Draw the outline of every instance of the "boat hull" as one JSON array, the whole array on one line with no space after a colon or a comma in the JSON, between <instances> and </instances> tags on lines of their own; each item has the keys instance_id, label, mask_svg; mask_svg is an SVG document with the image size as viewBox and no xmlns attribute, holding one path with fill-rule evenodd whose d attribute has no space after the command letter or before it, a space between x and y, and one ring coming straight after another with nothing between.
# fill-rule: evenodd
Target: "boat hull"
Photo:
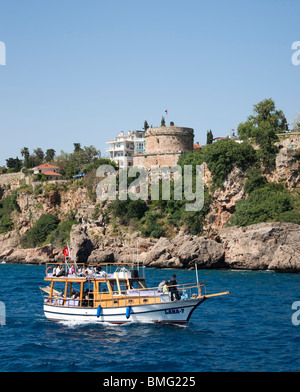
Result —
<instances>
[{"instance_id":1,"label":"boat hull","mask_svg":"<svg viewBox=\"0 0 300 392\"><path fill-rule=\"evenodd\" d=\"M188 322L193 312L206 298L204 296L199 298L163 303L131 306L130 308L126 307L96 308L72 307L49 305L51 304L44 304L44 312L47 319L53 321L70 321L75 322L124 324L125 323L167 323L184 324Z\"/></svg>"}]
</instances>

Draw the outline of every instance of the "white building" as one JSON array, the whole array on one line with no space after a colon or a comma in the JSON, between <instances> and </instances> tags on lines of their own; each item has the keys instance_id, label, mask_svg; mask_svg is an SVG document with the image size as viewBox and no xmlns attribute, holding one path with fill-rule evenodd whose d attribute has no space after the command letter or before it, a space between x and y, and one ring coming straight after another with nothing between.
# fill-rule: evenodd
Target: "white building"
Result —
<instances>
[{"instance_id":1,"label":"white building","mask_svg":"<svg viewBox=\"0 0 300 392\"><path fill-rule=\"evenodd\" d=\"M137 130L138 131L130 131L126 134L122 131L119 135L112 140L107 142L110 146L105 150L110 153L110 158L119 164L119 168L127 168L133 166L133 155L138 154L143 154L145 151L145 140L144 136L145 132Z\"/></svg>"}]
</instances>

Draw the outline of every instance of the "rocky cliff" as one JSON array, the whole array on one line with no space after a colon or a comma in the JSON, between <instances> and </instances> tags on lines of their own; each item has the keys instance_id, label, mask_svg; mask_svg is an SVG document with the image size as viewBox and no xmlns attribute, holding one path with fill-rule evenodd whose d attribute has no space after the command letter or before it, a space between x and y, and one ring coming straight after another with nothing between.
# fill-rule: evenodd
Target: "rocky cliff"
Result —
<instances>
[{"instance_id":1,"label":"rocky cliff","mask_svg":"<svg viewBox=\"0 0 300 392\"><path fill-rule=\"evenodd\" d=\"M70 235L71 257L78 262L126 262L139 259L144 265L155 268L194 268L196 262L199 268L221 268L282 271L289 272L300 272L300 226L292 223L262 223L245 227L225 227L235 212L237 202L247 197L244 190L246 175L241 169L234 167L223 183L223 189L212 187L210 209L207 215L202 236L184 234L183 228L178 232L159 239L142 238L139 231L114 226L104 219L107 205L98 211L91 201L87 188L79 185L61 184L35 184L23 175L0 175L0 195L2 199L13 191L17 191L18 212L14 211L12 217L15 229L0 235L0 262L13 263L33 263L40 264L49 261L63 261L62 247L49 244L30 249L23 249L20 239L34 224L43 213L54 214L64 220L70 211L75 211L78 224L73 226ZM266 174L269 181L285 183L288 189L294 190L300 188L299 161L300 135L294 135L281 141L274 172ZM211 174L206 166L205 175L205 184L210 188L212 180ZM139 256L137 256L137 245L139 249Z\"/></svg>"}]
</instances>

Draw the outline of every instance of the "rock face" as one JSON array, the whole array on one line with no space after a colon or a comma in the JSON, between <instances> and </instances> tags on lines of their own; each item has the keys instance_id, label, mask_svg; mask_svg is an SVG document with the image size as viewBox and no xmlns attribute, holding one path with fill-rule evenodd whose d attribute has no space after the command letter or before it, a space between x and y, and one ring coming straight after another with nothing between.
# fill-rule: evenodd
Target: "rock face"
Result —
<instances>
[{"instance_id":1,"label":"rock face","mask_svg":"<svg viewBox=\"0 0 300 392\"><path fill-rule=\"evenodd\" d=\"M196 262L199 269L214 269L223 268L227 269L272 270L279 272L300 272L300 226L292 223L263 223L245 227L231 227L222 230L216 240L180 233L172 240L163 237L158 240L152 239L143 239L136 236L130 239L117 239L109 237L101 244L93 243L87 232L86 227L82 225L76 225L72 228L70 245L72 259L79 263L86 262L92 263L105 262L136 262L137 258L147 267L158 268L167 268L190 269L194 268ZM64 258L61 251L54 249L52 245L47 245L33 249L22 249L18 246L18 238L10 233L5 236L0 236L0 262L42 264L49 262L63 262ZM139 254L137 257L137 241L139 248Z\"/></svg>"},{"instance_id":2,"label":"rock face","mask_svg":"<svg viewBox=\"0 0 300 392\"><path fill-rule=\"evenodd\" d=\"M54 249L52 245L50 244L38 248L26 249L12 248L8 250L0 255L0 261L7 263L17 263L24 264L22 263L33 264L44 264L48 262L54 262L58 259L55 258L59 255L59 251Z\"/></svg>"},{"instance_id":3,"label":"rock face","mask_svg":"<svg viewBox=\"0 0 300 392\"><path fill-rule=\"evenodd\" d=\"M199 268L222 268L226 267L224 260L224 250L222 245L205 237L199 237L198 236L179 234L171 241L166 238L162 237L158 240L143 239L139 239L139 261L146 266L156 268L194 268L196 262ZM128 262L137 260L137 252L136 243L127 246L120 242L115 242L102 249L97 249L92 252L88 260L93 263L100 262Z\"/></svg>"},{"instance_id":4,"label":"rock face","mask_svg":"<svg viewBox=\"0 0 300 392\"><path fill-rule=\"evenodd\" d=\"M93 244L90 238L87 234L86 227L79 225L73 225L70 234L70 240L71 258L77 262L81 262L85 263L88 259L93 249Z\"/></svg>"},{"instance_id":5,"label":"rock face","mask_svg":"<svg viewBox=\"0 0 300 392\"><path fill-rule=\"evenodd\" d=\"M206 225L205 229L211 238L214 238L226 225L235 211L237 201L241 200L245 198L244 186L246 179L245 175L239 168L235 167L223 183L223 189L219 188L215 190L212 199L210 210L206 218ZM205 170L206 175L205 182L208 183L211 179L211 175L206 165Z\"/></svg>"},{"instance_id":6,"label":"rock face","mask_svg":"<svg viewBox=\"0 0 300 392\"><path fill-rule=\"evenodd\" d=\"M276 157L276 167L273 173L267 177L269 182L284 182L289 189L300 188L300 172L299 170L300 166L299 158L300 138L300 134L291 134L290 136L276 143L279 149L279 151Z\"/></svg>"},{"instance_id":7,"label":"rock face","mask_svg":"<svg viewBox=\"0 0 300 392\"><path fill-rule=\"evenodd\" d=\"M223 243L225 254L225 262L228 268L237 269L265 270L268 269L277 271L292 272L300 272L300 225L289 223L278 223L265 223L257 224L247 227L234 227L223 229L220 234L219 238Z\"/></svg>"},{"instance_id":8,"label":"rock face","mask_svg":"<svg viewBox=\"0 0 300 392\"><path fill-rule=\"evenodd\" d=\"M142 252L141 257L145 265L151 267L186 268L194 268L196 262L199 268L204 268L208 269L213 268L225 268L223 246L215 241L204 237L199 237L180 233L171 241L165 238L161 238L148 253L144 254Z\"/></svg>"}]
</instances>

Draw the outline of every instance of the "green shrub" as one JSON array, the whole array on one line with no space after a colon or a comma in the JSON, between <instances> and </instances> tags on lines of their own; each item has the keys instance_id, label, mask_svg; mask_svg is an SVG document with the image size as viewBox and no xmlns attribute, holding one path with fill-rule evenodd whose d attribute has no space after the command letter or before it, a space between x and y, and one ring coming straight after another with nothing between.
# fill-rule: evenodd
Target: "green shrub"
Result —
<instances>
[{"instance_id":1,"label":"green shrub","mask_svg":"<svg viewBox=\"0 0 300 392\"><path fill-rule=\"evenodd\" d=\"M278 221L280 222L295 223L299 225L300 225L300 212L298 211L293 210L291 211L287 211L280 214L279 213Z\"/></svg>"},{"instance_id":2,"label":"green shrub","mask_svg":"<svg viewBox=\"0 0 300 392\"><path fill-rule=\"evenodd\" d=\"M13 226L13 224L11 218L8 216L3 216L0 220L0 234L3 234L12 230Z\"/></svg>"},{"instance_id":3,"label":"green shrub","mask_svg":"<svg viewBox=\"0 0 300 392\"><path fill-rule=\"evenodd\" d=\"M42 245L47 238L50 233L56 229L59 223L59 220L57 216L50 214L43 214L37 221L33 227L28 231L26 232L21 241L23 248L31 248Z\"/></svg>"},{"instance_id":4,"label":"green shrub","mask_svg":"<svg viewBox=\"0 0 300 392\"><path fill-rule=\"evenodd\" d=\"M246 200L238 201L236 205L236 211L230 222L231 225L246 226L257 223L272 221L278 221L280 217L284 218L284 213L289 212L293 210L293 201L290 192L280 184L269 183L252 191Z\"/></svg>"},{"instance_id":5,"label":"green shrub","mask_svg":"<svg viewBox=\"0 0 300 392\"><path fill-rule=\"evenodd\" d=\"M247 179L245 184L244 189L247 194L249 194L254 190L266 184L267 182L266 178L262 176L261 171L262 170L258 169L254 168L255 169L249 169L246 174L248 178Z\"/></svg>"},{"instance_id":6,"label":"green shrub","mask_svg":"<svg viewBox=\"0 0 300 392\"><path fill-rule=\"evenodd\" d=\"M70 232L73 225L78 224L77 220L75 218L71 218L73 219L62 221L56 228L49 236L49 241L53 246L58 247L62 247L66 246L66 245L69 240L70 236Z\"/></svg>"},{"instance_id":7,"label":"green shrub","mask_svg":"<svg viewBox=\"0 0 300 392\"><path fill-rule=\"evenodd\" d=\"M13 228L13 223L11 219L11 215L13 211L17 211L20 212L20 208L17 202L17 192L15 191L12 195L8 196L0 202L0 234L2 234L11 231Z\"/></svg>"},{"instance_id":8,"label":"green shrub","mask_svg":"<svg viewBox=\"0 0 300 392\"><path fill-rule=\"evenodd\" d=\"M159 238L165 234L165 232L161 224L157 222L160 217L160 215L156 213L149 211L145 213L145 218L144 216L143 221L145 225L144 227L141 227L141 233L143 237L148 237Z\"/></svg>"},{"instance_id":9,"label":"green shrub","mask_svg":"<svg viewBox=\"0 0 300 392\"><path fill-rule=\"evenodd\" d=\"M139 220L145 216L146 211L148 211L148 207L145 201L140 199L136 200L126 199L128 200L119 200L119 199L112 202L109 207L109 211L113 217L120 219L122 224L128 224L131 219L135 219Z\"/></svg>"}]
</instances>

